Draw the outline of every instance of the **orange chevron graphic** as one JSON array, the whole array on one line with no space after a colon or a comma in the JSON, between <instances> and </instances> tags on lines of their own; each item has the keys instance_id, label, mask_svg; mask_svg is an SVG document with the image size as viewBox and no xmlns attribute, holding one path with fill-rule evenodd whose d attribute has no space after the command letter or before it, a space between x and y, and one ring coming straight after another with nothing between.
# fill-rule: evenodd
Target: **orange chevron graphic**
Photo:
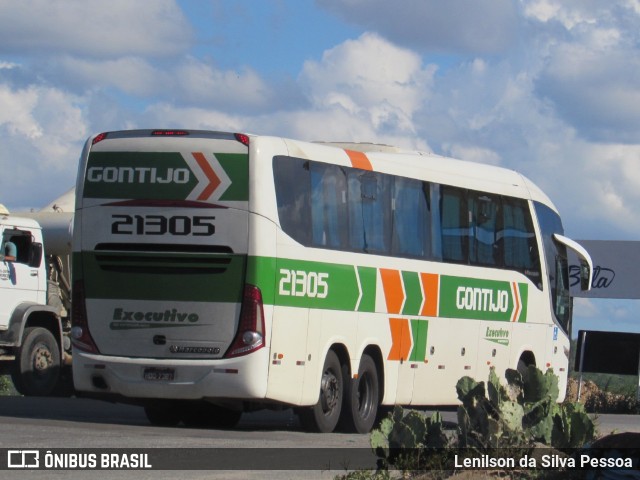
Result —
<instances>
[{"instance_id":1,"label":"orange chevron graphic","mask_svg":"<svg viewBox=\"0 0 640 480\"><path fill-rule=\"evenodd\" d=\"M422 284L424 302L422 307L421 314L423 316L438 316L439 288L439 275L435 274L421 273L420 276Z\"/></svg>"},{"instance_id":2,"label":"orange chevron graphic","mask_svg":"<svg viewBox=\"0 0 640 480\"><path fill-rule=\"evenodd\" d=\"M207 200L213 193L220 184L221 182L220 178L216 174L203 154L199 152L193 152L192 154L195 159L209 181L210 182L200 194L197 199L201 201Z\"/></svg>"},{"instance_id":3,"label":"orange chevron graphic","mask_svg":"<svg viewBox=\"0 0 640 480\"><path fill-rule=\"evenodd\" d=\"M405 296L400 271L388 269L380 269L380 271L387 308L387 312L393 314L400 314L405 300Z\"/></svg>"},{"instance_id":4,"label":"orange chevron graphic","mask_svg":"<svg viewBox=\"0 0 640 480\"><path fill-rule=\"evenodd\" d=\"M517 322L521 312L520 294L517 282L512 282L512 290L514 302L514 307L511 322Z\"/></svg>"},{"instance_id":5,"label":"orange chevron graphic","mask_svg":"<svg viewBox=\"0 0 640 480\"><path fill-rule=\"evenodd\" d=\"M412 343L411 333L408 319L394 318L390 318L389 322L392 340L392 345L388 356L388 360L393 361L402 361L407 360L411 351Z\"/></svg>"}]
</instances>

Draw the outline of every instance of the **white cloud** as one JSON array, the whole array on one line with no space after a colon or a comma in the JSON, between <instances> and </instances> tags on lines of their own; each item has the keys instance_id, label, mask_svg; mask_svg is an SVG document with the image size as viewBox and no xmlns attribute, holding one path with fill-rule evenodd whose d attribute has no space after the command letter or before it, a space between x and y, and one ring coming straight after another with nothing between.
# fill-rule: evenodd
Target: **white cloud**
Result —
<instances>
[{"instance_id":1,"label":"white cloud","mask_svg":"<svg viewBox=\"0 0 640 480\"><path fill-rule=\"evenodd\" d=\"M216 108L226 108L231 110L238 107L261 110L273 101L273 94L268 86L253 69L244 67L240 70L220 70L209 64L192 58L177 67L174 83L174 89L183 100L191 104L210 105Z\"/></svg>"},{"instance_id":2,"label":"white cloud","mask_svg":"<svg viewBox=\"0 0 640 480\"><path fill-rule=\"evenodd\" d=\"M637 80L640 75L640 60L636 54L623 47L619 48L603 47L601 51L595 51L581 44L570 44L557 47L550 56L547 66L540 76L537 86L539 93L552 101L559 114L578 129L583 136L596 140L607 141L640 142L640 85Z\"/></svg>"},{"instance_id":3,"label":"white cloud","mask_svg":"<svg viewBox=\"0 0 640 480\"><path fill-rule=\"evenodd\" d=\"M163 128L183 128L228 131L235 132L242 132L246 131L246 119L247 118L210 109L194 107L179 107L166 103L158 103L148 107L140 117L137 123L130 126L130 128L148 128L149 125L159 126Z\"/></svg>"},{"instance_id":4,"label":"white cloud","mask_svg":"<svg viewBox=\"0 0 640 480\"><path fill-rule=\"evenodd\" d=\"M0 103L3 107L0 111L0 127L7 130L12 135L21 135L31 139L39 138L42 134L40 126L33 116L33 110L38 100L38 91L34 88L30 88L17 91L13 91L8 87L4 85L0 85Z\"/></svg>"},{"instance_id":5,"label":"white cloud","mask_svg":"<svg viewBox=\"0 0 640 480\"><path fill-rule=\"evenodd\" d=\"M152 96L162 92L162 87L170 83L171 74L156 68L143 58L126 56L110 60L92 60L65 55L56 58L51 73L58 73L60 83L75 85L78 90L93 90L99 88L114 88L124 93L144 98Z\"/></svg>"},{"instance_id":6,"label":"white cloud","mask_svg":"<svg viewBox=\"0 0 640 480\"><path fill-rule=\"evenodd\" d=\"M414 112L421 107L428 96L435 71L435 66L424 67L420 57L409 50L396 47L375 34L365 34L356 40L349 40L325 52L321 60L305 62L300 79L308 92L315 109L343 110L355 116L365 115L368 119L375 131L384 132L402 131L406 133L414 131L413 122Z\"/></svg>"},{"instance_id":7,"label":"white cloud","mask_svg":"<svg viewBox=\"0 0 640 480\"><path fill-rule=\"evenodd\" d=\"M444 145L444 151L453 158L469 161L494 165L500 165L501 161L500 155L496 152L485 148L461 145Z\"/></svg>"},{"instance_id":8,"label":"white cloud","mask_svg":"<svg viewBox=\"0 0 640 480\"><path fill-rule=\"evenodd\" d=\"M26 52L37 53L63 52L91 57L116 57L124 55L143 55L160 56L175 55L186 50L191 42L191 29L181 10L173 0L147 0L143 2L133 2L129 0L112 0L107 3L97 0L67 0L63 2L44 0L0 0L0 52L22 54Z\"/></svg>"},{"instance_id":9,"label":"white cloud","mask_svg":"<svg viewBox=\"0 0 640 480\"><path fill-rule=\"evenodd\" d=\"M317 0L319 5L339 15L346 21L380 33L393 42L401 45L405 45L423 52L438 51L469 53L494 53L503 51L511 46L517 32L518 22L517 12L514 3L509 0L476 0L472 1L460 0L404 0L400 3L386 0Z\"/></svg>"},{"instance_id":10,"label":"white cloud","mask_svg":"<svg viewBox=\"0 0 640 480\"><path fill-rule=\"evenodd\" d=\"M28 88L14 90L5 85L0 85L0 103L4 107L0 112L0 136L3 146L0 150L0 167L4 173L0 178L1 201L12 209L16 206L36 208L45 204L66 190L74 183L78 157L83 143L88 134L85 116L81 105L85 100L53 88L32 86Z\"/></svg>"}]
</instances>

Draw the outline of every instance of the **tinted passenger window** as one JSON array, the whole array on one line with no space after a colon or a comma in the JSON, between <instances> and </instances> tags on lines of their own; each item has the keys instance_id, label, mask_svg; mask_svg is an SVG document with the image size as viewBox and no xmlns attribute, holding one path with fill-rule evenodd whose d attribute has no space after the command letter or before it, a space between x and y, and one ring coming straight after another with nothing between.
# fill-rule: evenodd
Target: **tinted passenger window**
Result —
<instances>
[{"instance_id":1,"label":"tinted passenger window","mask_svg":"<svg viewBox=\"0 0 640 480\"><path fill-rule=\"evenodd\" d=\"M370 253L390 253L391 211L390 204L391 176L353 169L349 169L348 178L349 229L350 233L349 238L350 247L355 250Z\"/></svg>"},{"instance_id":2,"label":"tinted passenger window","mask_svg":"<svg viewBox=\"0 0 640 480\"><path fill-rule=\"evenodd\" d=\"M443 260L458 263L467 263L468 258L467 254L468 250L469 228L469 213L467 209L466 194L464 190L452 187L441 186L441 224L442 254Z\"/></svg>"},{"instance_id":3,"label":"tinted passenger window","mask_svg":"<svg viewBox=\"0 0 640 480\"><path fill-rule=\"evenodd\" d=\"M469 258L471 264L486 266L497 266L501 265L500 250L497 241L497 233L500 221L500 199L498 196L475 192L469 192L470 241Z\"/></svg>"},{"instance_id":4,"label":"tinted passenger window","mask_svg":"<svg viewBox=\"0 0 640 480\"><path fill-rule=\"evenodd\" d=\"M348 223L347 198L347 185L345 171L338 166L313 162L310 167L311 177L311 207L312 241L313 246L337 249L347 249Z\"/></svg>"},{"instance_id":5,"label":"tinted passenger window","mask_svg":"<svg viewBox=\"0 0 640 480\"><path fill-rule=\"evenodd\" d=\"M393 190L392 207L393 212L392 225L392 254L402 256L429 258L430 254L430 224L431 216L430 212L429 185L425 182L396 176Z\"/></svg>"},{"instance_id":6,"label":"tinted passenger window","mask_svg":"<svg viewBox=\"0 0 640 480\"><path fill-rule=\"evenodd\" d=\"M311 238L310 206L311 202L310 187L309 162L290 157L280 156L274 158L274 175L279 219L282 227L286 233L301 244L309 245Z\"/></svg>"}]
</instances>

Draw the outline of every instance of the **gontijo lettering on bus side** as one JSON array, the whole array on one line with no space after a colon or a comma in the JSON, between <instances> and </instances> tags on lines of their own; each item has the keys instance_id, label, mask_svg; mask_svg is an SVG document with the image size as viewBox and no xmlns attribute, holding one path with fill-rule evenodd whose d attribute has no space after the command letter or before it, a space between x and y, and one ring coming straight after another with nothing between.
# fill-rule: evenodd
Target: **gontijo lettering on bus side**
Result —
<instances>
[{"instance_id":1,"label":"gontijo lettering on bus side","mask_svg":"<svg viewBox=\"0 0 640 480\"><path fill-rule=\"evenodd\" d=\"M276 286L256 279L263 291L266 302L284 306L366 312L388 313L394 315L453 318L513 322L527 322L528 283L471 278L430 273L286 259L253 258L257 263L276 270Z\"/></svg>"}]
</instances>

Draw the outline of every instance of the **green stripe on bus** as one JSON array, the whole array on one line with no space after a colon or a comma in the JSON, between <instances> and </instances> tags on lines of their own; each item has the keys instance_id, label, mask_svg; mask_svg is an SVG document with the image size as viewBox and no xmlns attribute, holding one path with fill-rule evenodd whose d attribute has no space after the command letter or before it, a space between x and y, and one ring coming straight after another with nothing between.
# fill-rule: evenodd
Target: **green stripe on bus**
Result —
<instances>
[{"instance_id":1,"label":"green stripe on bus","mask_svg":"<svg viewBox=\"0 0 640 480\"><path fill-rule=\"evenodd\" d=\"M358 309L359 312L374 312L375 310L377 279L377 269L373 267L357 267L358 275L359 276L362 295Z\"/></svg>"},{"instance_id":2,"label":"green stripe on bus","mask_svg":"<svg viewBox=\"0 0 640 480\"><path fill-rule=\"evenodd\" d=\"M249 186L248 177L248 167L249 158L248 154L219 153L215 153L215 155L231 182L231 186L220 196L220 201L244 201L248 200L249 194L248 190Z\"/></svg>"},{"instance_id":3,"label":"green stripe on bus","mask_svg":"<svg viewBox=\"0 0 640 480\"><path fill-rule=\"evenodd\" d=\"M517 321L520 322L526 322L527 317L528 297L528 285L524 283L518 283L518 287L521 299L521 312Z\"/></svg>"},{"instance_id":4,"label":"green stripe on bus","mask_svg":"<svg viewBox=\"0 0 640 480\"><path fill-rule=\"evenodd\" d=\"M283 306L353 311L356 309L359 293L355 270L352 265L329 264L318 262L278 258L276 264L275 304Z\"/></svg>"},{"instance_id":5,"label":"green stripe on bus","mask_svg":"<svg viewBox=\"0 0 640 480\"><path fill-rule=\"evenodd\" d=\"M411 322L411 327L413 339L413 346L409 358L410 361L421 362L425 360L426 354L428 331L428 320L412 319Z\"/></svg>"},{"instance_id":6,"label":"green stripe on bus","mask_svg":"<svg viewBox=\"0 0 640 480\"><path fill-rule=\"evenodd\" d=\"M404 315L416 315L420 314L420 310L423 300L422 290L418 273L414 272L410 272L402 271L402 277L404 285L405 295L405 301L402 313Z\"/></svg>"},{"instance_id":7,"label":"green stripe on bus","mask_svg":"<svg viewBox=\"0 0 640 480\"><path fill-rule=\"evenodd\" d=\"M465 318L482 320L511 321L513 315L518 307L509 282L442 275L440 281L440 316L448 318ZM524 314L523 300L519 299L520 307ZM526 313L520 317L526 320Z\"/></svg>"}]
</instances>

